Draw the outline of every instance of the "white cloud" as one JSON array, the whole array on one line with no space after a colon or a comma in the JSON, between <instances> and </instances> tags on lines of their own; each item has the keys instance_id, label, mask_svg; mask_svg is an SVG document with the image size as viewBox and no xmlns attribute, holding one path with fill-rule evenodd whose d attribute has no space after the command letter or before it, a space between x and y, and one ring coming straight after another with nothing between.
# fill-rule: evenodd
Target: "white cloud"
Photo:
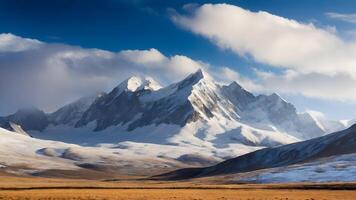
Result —
<instances>
[{"instance_id":1,"label":"white cloud","mask_svg":"<svg viewBox=\"0 0 356 200\"><path fill-rule=\"evenodd\" d=\"M356 102L356 86L355 88L356 80L349 74L326 75L315 73L304 74L300 74L294 71L287 71L284 73L279 75L269 72L265 72L256 70L257 77L258 83L264 91L276 92L288 94L300 94L307 97L319 98L323 99L343 101Z\"/></svg>"},{"instance_id":2,"label":"white cloud","mask_svg":"<svg viewBox=\"0 0 356 200\"><path fill-rule=\"evenodd\" d=\"M317 98L356 102L356 58L356 40L351 40L345 41L337 35L337 29L321 28L316 27L311 23L306 24L290 19L274 15L264 11L254 12L249 11L236 6L225 4L205 4L192 11L192 13L185 15L176 14L172 16L172 20L180 26L206 38L221 48L229 50L240 56L251 56L256 62L265 64L273 67L282 69L282 73L268 73L256 71L257 79L252 81L256 91L278 91L282 93L295 93Z\"/></svg>"},{"instance_id":3,"label":"white cloud","mask_svg":"<svg viewBox=\"0 0 356 200\"><path fill-rule=\"evenodd\" d=\"M96 49L85 49L80 47L60 44L50 44L31 39L24 38L9 34L0 34L0 112L12 112L16 109L22 106L30 106L34 105L48 111L56 108L64 103L69 102L77 98L94 93L96 91L109 90L128 77L134 75L143 75L152 77L163 84L170 83L173 81L177 81L189 74L206 65L202 62L193 60L188 57L180 55L175 55L171 57L167 57L156 49L142 50L131 50L116 52L118 53Z\"/></svg>"},{"instance_id":4,"label":"white cloud","mask_svg":"<svg viewBox=\"0 0 356 200\"><path fill-rule=\"evenodd\" d=\"M312 24L305 24L289 19L277 16L263 11L257 12L252 12L233 5L221 4L205 4L194 11L192 15L185 16L181 15L176 15L172 18L177 24L209 39L221 48L231 50L239 55L250 55L258 62L284 68L292 68L297 71L304 72L314 72L328 74L334 74L340 72L344 72L353 73L356 77L356 42L350 42L347 43L327 29L321 29L316 27Z\"/></svg>"},{"instance_id":5,"label":"white cloud","mask_svg":"<svg viewBox=\"0 0 356 200\"><path fill-rule=\"evenodd\" d=\"M305 112L309 113L310 115L316 117L318 119L325 119L325 114L322 112L314 110L307 109Z\"/></svg>"},{"instance_id":6,"label":"white cloud","mask_svg":"<svg viewBox=\"0 0 356 200\"><path fill-rule=\"evenodd\" d=\"M228 84L232 82L232 81L236 81L239 84L244 88L249 91L261 91L263 87L256 82L250 79L243 76L239 73L227 67L221 67L213 70L211 70L214 77L215 78L223 84Z\"/></svg>"},{"instance_id":7,"label":"white cloud","mask_svg":"<svg viewBox=\"0 0 356 200\"><path fill-rule=\"evenodd\" d=\"M356 13L347 14L343 13L342 13L329 12L324 14L330 18L339 20L351 23L356 23Z\"/></svg>"},{"instance_id":8,"label":"white cloud","mask_svg":"<svg viewBox=\"0 0 356 200\"><path fill-rule=\"evenodd\" d=\"M14 35L9 33L5 34L1 34L0 41L0 52L15 52L24 51L26 50L38 48L42 43L40 41L32 39L25 39Z\"/></svg>"},{"instance_id":9,"label":"white cloud","mask_svg":"<svg viewBox=\"0 0 356 200\"><path fill-rule=\"evenodd\" d=\"M120 54L125 57L132 62L135 62L140 64L149 65L153 65L153 66L167 61L167 59L162 53L157 50L152 48L153 49L145 50L129 50L121 51Z\"/></svg>"}]
</instances>

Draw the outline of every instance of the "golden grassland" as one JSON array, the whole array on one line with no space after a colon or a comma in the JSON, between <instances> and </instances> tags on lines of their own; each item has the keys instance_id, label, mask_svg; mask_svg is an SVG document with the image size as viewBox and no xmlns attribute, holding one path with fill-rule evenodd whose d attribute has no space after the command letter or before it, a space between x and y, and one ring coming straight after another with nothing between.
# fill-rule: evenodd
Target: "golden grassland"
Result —
<instances>
[{"instance_id":1,"label":"golden grassland","mask_svg":"<svg viewBox=\"0 0 356 200\"><path fill-rule=\"evenodd\" d=\"M355 200L356 196L355 191L336 191L314 190L279 190L257 189L250 190L248 189L237 190L219 189L185 189L183 190L171 189L95 189L85 190L71 189L58 189L54 190L41 190L19 191L4 191L0 192L0 199L29 200L38 200L36 199L49 200L59 199L68 200L81 199L85 200L94 199L107 200L111 199L116 200L134 200L138 199L143 200L156 200L171 199L194 200L211 200L215 199L226 200L230 199L249 200L310 200L323 200L330 199L351 200Z\"/></svg>"},{"instance_id":2,"label":"golden grassland","mask_svg":"<svg viewBox=\"0 0 356 200\"><path fill-rule=\"evenodd\" d=\"M213 184L203 180L180 182L151 181L143 180L127 180L101 181L77 179L64 179L50 178L28 177L19 177L3 175L0 174L0 200L4 199L21 200L92 200L96 199L103 200L161 200L165 199L186 200L211 200L215 199L222 200L234 199L241 200L329 200L333 199L340 200L356 200L356 183L344 184L337 183L331 184L270 184L266 185L256 184Z\"/></svg>"}]
</instances>

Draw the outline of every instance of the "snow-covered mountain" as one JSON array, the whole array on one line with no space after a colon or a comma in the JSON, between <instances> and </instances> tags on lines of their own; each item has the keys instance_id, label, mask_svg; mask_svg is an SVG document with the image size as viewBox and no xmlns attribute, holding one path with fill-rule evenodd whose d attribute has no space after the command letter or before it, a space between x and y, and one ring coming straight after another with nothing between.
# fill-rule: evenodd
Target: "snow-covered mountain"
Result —
<instances>
[{"instance_id":1,"label":"snow-covered mountain","mask_svg":"<svg viewBox=\"0 0 356 200\"><path fill-rule=\"evenodd\" d=\"M353 121L332 121L314 112L298 113L295 107L276 94L266 95L254 95L235 82L228 85L217 84L211 76L200 69L179 82L163 87L151 78L139 77L131 77L121 83L110 92L82 98L59 109L52 113L46 113L34 108L22 109L11 115L0 118L0 126L7 129L0 129L0 170L11 172L41 175L51 170L91 170L107 172L113 170L121 174L152 175L180 168L209 166L234 157L246 154L247 157L239 157L224 163L224 169L243 170L247 167L251 170L269 167L277 167L296 163L320 154L324 152L330 156L330 148L346 151L350 145L342 145L345 149L338 146L346 141L353 144L353 138L343 139L346 133L325 135L335 130L340 130L350 125ZM316 138L303 143L295 143L324 135L323 140ZM293 173L299 167L291 168L289 173ZM343 162L337 158L333 159L337 162ZM266 180L270 177L267 173Z\"/></svg>"},{"instance_id":2,"label":"snow-covered mountain","mask_svg":"<svg viewBox=\"0 0 356 200\"><path fill-rule=\"evenodd\" d=\"M199 120L208 120L214 117L219 117L229 119L238 119L238 115L235 111L234 105L219 95L218 86L208 79L210 78L204 76L202 71L199 71L180 82L169 86L160 90L155 90L149 85L138 85L151 82L139 81L134 77L127 80L112 90L109 94L104 96L94 103L84 114L81 120L77 123L77 127L84 126L93 121L97 121L95 130L99 131L107 128L111 126L123 125L127 125L129 131L137 128L151 125L170 124L178 125L182 127L191 122L195 122ZM127 83L133 83L132 79L136 79L134 88Z\"/></svg>"},{"instance_id":3,"label":"snow-covered mountain","mask_svg":"<svg viewBox=\"0 0 356 200\"><path fill-rule=\"evenodd\" d=\"M19 125L33 137L91 146L103 143L114 143L131 142L145 144L169 145L192 148L196 147L203 148L218 158L228 158L246 153L264 147L272 147L308 139L324 135L330 131L343 128L330 123L321 125L321 123L311 116L298 114L294 106L284 100L278 94L264 95L255 95L249 92L235 82L228 85L217 84L211 76L202 70L198 70L183 80L163 88L151 78L135 77L128 78L108 93L104 93L91 97L86 97L65 106L53 113L47 114L35 109L18 112L12 115L0 118L0 127L8 128L11 121Z\"/></svg>"}]
</instances>

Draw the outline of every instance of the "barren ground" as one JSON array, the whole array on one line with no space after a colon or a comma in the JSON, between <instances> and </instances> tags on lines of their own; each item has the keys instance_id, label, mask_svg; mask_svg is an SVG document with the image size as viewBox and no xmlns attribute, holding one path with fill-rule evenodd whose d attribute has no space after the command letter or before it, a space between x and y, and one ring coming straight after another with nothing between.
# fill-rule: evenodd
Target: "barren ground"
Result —
<instances>
[{"instance_id":1,"label":"barren ground","mask_svg":"<svg viewBox=\"0 0 356 200\"><path fill-rule=\"evenodd\" d=\"M266 185L252 184L213 184L209 181L200 180L181 182L169 182L138 180L105 180L97 181L93 180L73 179L42 178L32 177L21 177L9 176L5 174L0 174L0 199L27 200L52 200L56 199L61 200L107 199L128 200L160 200L165 199L200 200L210 200L214 199L225 200L229 199L248 200L327 200L331 199L352 200L356 200L356 183L304 184L270 184Z\"/></svg>"}]
</instances>

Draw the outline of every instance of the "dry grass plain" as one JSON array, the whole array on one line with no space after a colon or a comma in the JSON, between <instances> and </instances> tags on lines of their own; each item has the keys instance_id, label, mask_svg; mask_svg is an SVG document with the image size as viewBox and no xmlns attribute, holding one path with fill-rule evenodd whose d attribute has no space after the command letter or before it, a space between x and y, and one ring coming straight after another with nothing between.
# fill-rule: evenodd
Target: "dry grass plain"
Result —
<instances>
[{"instance_id":1,"label":"dry grass plain","mask_svg":"<svg viewBox=\"0 0 356 200\"><path fill-rule=\"evenodd\" d=\"M226 200L230 199L243 200L340 200L356 200L356 184L302 184L267 185L253 184L212 184L202 180L191 182L168 182L140 180L103 181L87 180L27 177L18 177L3 175L0 174L0 200L4 199L17 200L92 200L96 199L103 200L163 200L167 199L174 200Z\"/></svg>"},{"instance_id":2,"label":"dry grass plain","mask_svg":"<svg viewBox=\"0 0 356 200\"><path fill-rule=\"evenodd\" d=\"M314 190L288 190L246 189L239 190L221 189L159 189L84 189L60 189L50 190L45 190L13 191L4 191L0 192L0 199L27 200L52 200L56 199L61 200L92 200L97 199L102 200L106 199L121 200L161 200L166 199L197 200L226 200L230 199L249 200L324 200L328 199L349 200L355 200L356 196L355 191L336 191Z\"/></svg>"}]
</instances>

